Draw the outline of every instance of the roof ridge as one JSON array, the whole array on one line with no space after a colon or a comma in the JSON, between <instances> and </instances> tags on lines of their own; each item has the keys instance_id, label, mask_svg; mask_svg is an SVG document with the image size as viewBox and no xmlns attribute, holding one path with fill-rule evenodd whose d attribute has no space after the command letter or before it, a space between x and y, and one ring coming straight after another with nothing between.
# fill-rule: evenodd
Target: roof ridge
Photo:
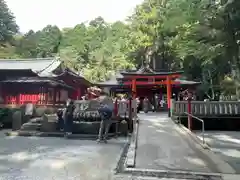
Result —
<instances>
[{"instance_id":1,"label":"roof ridge","mask_svg":"<svg viewBox=\"0 0 240 180\"><path fill-rule=\"evenodd\" d=\"M42 60L40 61L51 60L53 61L54 60L59 60L57 58L53 57L49 57L47 58L30 58L16 59L0 59L0 62L4 62L2 61L9 62L20 62L18 61L32 62L36 60Z\"/></svg>"}]
</instances>

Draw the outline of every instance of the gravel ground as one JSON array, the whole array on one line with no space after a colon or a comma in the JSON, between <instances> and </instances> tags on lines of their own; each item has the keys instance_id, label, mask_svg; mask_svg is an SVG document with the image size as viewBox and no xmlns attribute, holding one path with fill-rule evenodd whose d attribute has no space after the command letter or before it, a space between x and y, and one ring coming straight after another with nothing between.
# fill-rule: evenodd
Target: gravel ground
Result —
<instances>
[{"instance_id":1,"label":"gravel ground","mask_svg":"<svg viewBox=\"0 0 240 180\"><path fill-rule=\"evenodd\" d=\"M99 144L94 141L80 140L69 140L61 138L22 137L5 137L3 130L0 133L0 180L81 180L109 180L113 178L113 171L118 161L123 148L127 140L123 138L114 139L110 140L108 144Z\"/></svg>"}]
</instances>

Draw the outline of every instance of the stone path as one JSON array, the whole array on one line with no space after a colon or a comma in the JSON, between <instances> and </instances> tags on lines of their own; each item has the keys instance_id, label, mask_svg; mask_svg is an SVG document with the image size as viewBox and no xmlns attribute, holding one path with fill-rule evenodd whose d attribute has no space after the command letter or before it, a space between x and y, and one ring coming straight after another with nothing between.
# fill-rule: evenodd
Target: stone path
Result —
<instances>
[{"instance_id":1,"label":"stone path","mask_svg":"<svg viewBox=\"0 0 240 180\"><path fill-rule=\"evenodd\" d=\"M240 174L240 132L236 132L232 131L231 132L227 131L207 131L205 134L205 140L210 146L212 151L216 153L218 155L225 161L239 174ZM200 139L202 139L201 132L195 132Z\"/></svg>"},{"instance_id":2,"label":"stone path","mask_svg":"<svg viewBox=\"0 0 240 180\"><path fill-rule=\"evenodd\" d=\"M126 139L122 138L110 140L108 144L99 144L94 141L80 140L69 140L61 138L19 137L5 137L2 131L0 133L0 180L81 180L112 180L113 171L116 166L123 148L126 142Z\"/></svg>"},{"instance_id":3,"label":"stone path","mask_svg":"<svg viewBox=\"0 0 240 180\"><path fill-rule=\"evenodd\" d=\"M190 143L186 138L187 134L184 134L180 132L179 128L172 120L167 117L167 114L159 113L150 113L146 114L139 114L140 121L139 130L138 142L138 146L136 154L136 168L143 168L161 170L179 170L201 172L208 172L206 173L216 172L215 168L210 162L206 156L202 153L200 149L197 149L194 143Z\"/></svg>"}]
</instances>

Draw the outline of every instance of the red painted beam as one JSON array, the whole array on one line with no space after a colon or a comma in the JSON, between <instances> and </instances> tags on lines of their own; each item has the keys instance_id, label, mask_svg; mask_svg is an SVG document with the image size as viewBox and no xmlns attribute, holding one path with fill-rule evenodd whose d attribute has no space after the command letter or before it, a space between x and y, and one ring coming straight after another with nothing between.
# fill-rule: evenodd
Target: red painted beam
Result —
<instances>
[{"instance_id":1,"label":"red painted beam","mask_svg":"<svg viewBox=\"0 0 240 180\"><path fill-rule=\"evenodd\" d=\"M165 85L168 83L165 81L158 81L154 82L140 81L136 81L136 85ZM180 82L170 81L170 84L173 85L180 84ZM127 82L122 83L125 85L132 85L132 82L131 81L127 81Z\"/></svg>"},{"instance_id":2,"label":"red painted beam","mask_svg":"<svg viewBox=\"0 0 240 180\"><path fill-rule=\"evenodd\" d=\"M126 75L125 74L124 79L139 79L137 78L144 79L142 78L151 79L163 78L166 79L167 77L174 78L178 78L182 76L179 74L175 74L173 75L157 75L153 76L139 75Z\"/></svg>"}]
</instances>

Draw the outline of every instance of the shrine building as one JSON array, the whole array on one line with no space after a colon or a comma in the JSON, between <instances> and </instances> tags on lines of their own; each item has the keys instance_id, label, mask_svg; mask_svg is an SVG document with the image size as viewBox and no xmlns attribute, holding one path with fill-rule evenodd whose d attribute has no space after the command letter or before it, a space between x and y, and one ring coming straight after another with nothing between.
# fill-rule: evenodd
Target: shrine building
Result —
<instances>
[{"instance_id":1,"label":"shrine building","mask_svg":"<svg viewBox=\"0 0 240 180\"><path fill-rule=\"evenodd\" d=\"M80 99L86 92L87 88L91 86L91 83L88 81L81 75L75 72L64 65L63 62L56 58L38 58L36 59L4 59L0 60L0 104L9 105L19 105L27 103L31 103L41 105L56 105L65 103L66 99L69 98L76 100Z\"/></svg>"},{"instance_id":2,"label":"shrine building","mask_svg":"<svg viewBox=\"0 0 240 180\"><path fill-rule=\"evenodd\" d=\"M169 71L169 68L161 66L164 65L160 63L160 65L156 67L157 63L153 62L154 66L148 65L142 65L142 67L137 70L123 71L120 72L106 81L97 83L96 85L102 88L109 90L111 94L115 94L119 92L122 93L127 92L131 92L134 98L138 97L143 100L144 96L153 101L154 97L156 96L160 99L165 99L167 104L167 108L170 112L171 104L171 98L177 98L180 93L181 92L187 89L191 89L195 90L196 86L200 84L200 82L191 81L182 79L183 71Z\"/></svg>"}]
</instances>

